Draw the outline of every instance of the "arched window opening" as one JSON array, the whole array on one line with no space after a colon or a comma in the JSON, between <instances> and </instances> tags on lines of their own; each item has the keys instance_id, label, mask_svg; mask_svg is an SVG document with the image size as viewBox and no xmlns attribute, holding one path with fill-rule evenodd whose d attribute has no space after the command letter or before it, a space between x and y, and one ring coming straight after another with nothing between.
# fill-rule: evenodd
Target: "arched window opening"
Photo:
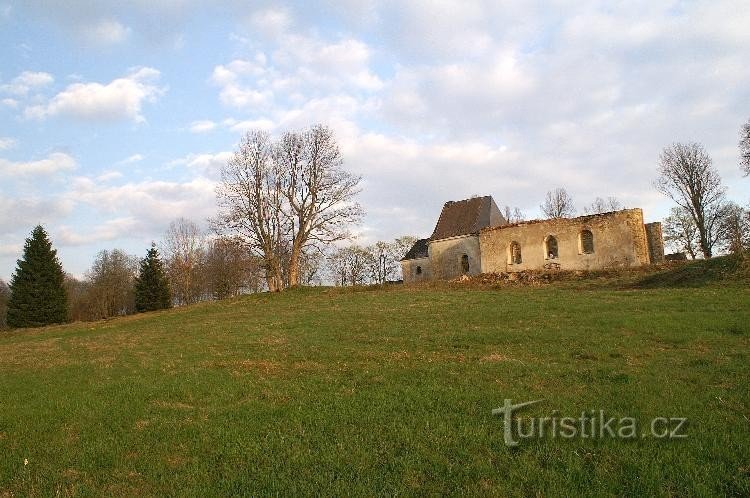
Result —
<instances>
[{"instance_id":1,"label":"arched window opening","mask_svg":"<svg viewBox=\"0 0 750 498\"><path fill-rule=\"evenodd\" d=\"M521 248L520 243L513 241L510 246L510 264L522 264Z\"/></svg>"},{"instance_id":2,"label":"arched window opening","mask_svg":"<svg viewBox=\"0 0 750 498\"><path fill-rule=\"evenodd\" d=\"M548 259L557 259L559 255L558 250L558 243L556 237L549 235L545 240L545 257Z\"/></svg>"},{"instance_id":3,"label":"arched window opening","mask_svg":"<svg viewBox=\"0 0 750 498\"><path fill-rule=\"evenodd\" d=\"M416 275L421 275L422 273L422 268L421 266L417 266L416 269Z\"/></svg>"},{"instance_id":4,"label":"arched window opening","mask_svg":"<svg viewBox=\"0 0 750 498\"><path fill-rule=\"evenodd\" d=\"M593 233L587 229L580 232L580 245L582 254L590 254L594 253L594 242Z\"/></svg>"},{"instance_id":5,"label":"arched window opening","mask_svg":"<svg viewBox=\"0 0 750 498\"><path fill-rule=\"evenodd\" d=\"M461 265L462 273L467 274L469 271L469 259L468 255L464 254L461 258Z\"/></svg>"}]
</instances>

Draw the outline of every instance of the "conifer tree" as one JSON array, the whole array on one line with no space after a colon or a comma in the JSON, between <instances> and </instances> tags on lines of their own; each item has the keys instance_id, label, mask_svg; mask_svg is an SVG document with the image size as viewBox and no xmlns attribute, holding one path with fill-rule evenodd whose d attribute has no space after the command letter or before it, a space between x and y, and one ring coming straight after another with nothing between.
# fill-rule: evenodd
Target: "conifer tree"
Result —
<instances>
[{"instance_id":1,"label":"conifer tree","mask_svg":"<svg viewBox=\"0 0 750 498\"><path fill-rule=\"evenodd\" d=\"M153 242L151 247L148 251L145 259L141 260L139 273L135 283L135 299L136 311L141 312L171 308L171 296L168 282L162 261L160 259L156 246Z\"/></svg>"},{"instance_id":2,"label":"conifer tree","mask_svg":"<svg viewBox=\"0 0 750 498\"><path fill-rule=\"evenodd\" d=\"M40 225L33 230L30 238L26 239L22 259L18 260L16 270L10 282L10 297L7 310L7 324L11 327L35 327L66 322L68 317L67 295L64 285L65 276L61 264L44 228Z\"/></svg>"}]
</instances>

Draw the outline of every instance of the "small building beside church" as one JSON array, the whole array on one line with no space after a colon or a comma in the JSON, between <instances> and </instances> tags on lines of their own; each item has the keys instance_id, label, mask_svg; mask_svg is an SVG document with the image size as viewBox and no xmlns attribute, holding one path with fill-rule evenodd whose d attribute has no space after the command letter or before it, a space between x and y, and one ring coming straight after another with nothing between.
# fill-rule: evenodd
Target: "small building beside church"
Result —
<instances>
[{"instance_id":1,"label":"small building beside church","mask_svg":"<svg viewBox=\"0 0 750 498\"><path fill-rule=\"evenodd\" d=\"M490 195L445 203L430 238L418 240L401 261L404 283L434 280L449 280L465 275L533 270L590 270L639 266L662 262L665 257L660 223L645 224L642 210L637 208L577 217L527 221L509 224Z\"/></svg>"}]
</instances>

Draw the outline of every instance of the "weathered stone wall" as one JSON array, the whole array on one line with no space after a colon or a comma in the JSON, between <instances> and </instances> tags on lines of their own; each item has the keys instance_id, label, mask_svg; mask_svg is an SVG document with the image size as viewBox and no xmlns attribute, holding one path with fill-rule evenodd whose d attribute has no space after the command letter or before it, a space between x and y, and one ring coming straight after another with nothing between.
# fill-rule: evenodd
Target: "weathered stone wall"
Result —
<instances>
[{"instance_id":1,"label":"weathered stone wall","mask_svg":"<svg viewBox=\"0 0 750 498\"><path fill-rule=\"evenodd\" d=\"M469 269L468 275L475 275L481 273L481 260L478 236L470 235L466 236L430 241L428 249L433 279L444 280L457 278L463 274L461 262L463 255L468 255Z\"/></svg>"},{"instance_id":2,"label":"weathered stone wall","mask_svg":"<svg viewBox=\"0 0 750 498\"><path fill-rule=\"evenodd\" d=\"M657 222L645 224L645 228L647 239L650 261L653 264L664 262L665 257L664 252L663 236L661 223Z\"/></svg>"},{"instance_id":3,"label":"weathered stone wall","mask_svg":"<svg viewBox=\"0 0 750 498\"><path fill-rule=\"evenodd\" d=\"M484 230L480 233L482 272L495 272L518 271L530 269L542 269L548 264L555 264L564 270L583 270L646 265L650 261L645 227L643 223L643 214L641 209L630 209L614 212L569 219L558 219L535 221ZM555 236L558 244L558 257L550 260L545 252L545 239L549 236ZM582 246L581 233L584 229L592 232L594 249L592 253L585 254ZM520 243L522 263L518 264L511 263L510 254L510 246L512 242Z\"/></svg>"},{"instance_id":4,"label":"weathered stone wall","mask_svg":"<svg viewBox=\"0 0 750 498\"><path fill-rule=\"evenodd\" d=\"M432 272L429 258L420 258L401 261L403 279L404 283L410 283L432 280ZM422 271L418 273L418 268Z\"/></svg>"}]
</instances>

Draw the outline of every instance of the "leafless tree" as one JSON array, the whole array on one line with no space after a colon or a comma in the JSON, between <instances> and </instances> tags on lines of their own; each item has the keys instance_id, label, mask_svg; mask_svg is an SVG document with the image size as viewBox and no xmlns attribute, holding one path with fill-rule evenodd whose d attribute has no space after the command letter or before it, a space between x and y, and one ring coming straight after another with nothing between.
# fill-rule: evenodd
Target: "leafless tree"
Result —
<instances>
[{"instance_id":1,"label":"leafless tree","mask_svg":"<svg viewBox=\"0 0 750 498\"><path fill-rule=\"evenodd\" d=\"M564 188L557 188L546 193L545 201L540 207L541 210L546 217L551 218L563 218L572 217L575 213L575 209L572 198Z\"/></svg>"},{"instance_id":2,"label":"leafless tree","mask_svg":"<svg viewBox=\"0 0 750 498\"><path fill-rule=\"evenodd\" d=\"M692 216L684 209L677 207L673 207L670 212L670 216L665 219L663 225L663 232L665 241L675 246L678 251L684 251L693 259L695 259L700 246L698 231Z\"/></svg>"},{"instance_id":3,"label":"leafless tree","mask_svg":"<svg viewBox=\"0 0 750 498\"><path fill-rule=\"evenodd\" d=\"M170 223L162 242L162 252L165 258L167 274L173 298L177 304L191 304L206 298L205 286L202 278L204 274L202 268L205 256L205 235L198 225L192 221L184 218L180 218Z\"/></svg>"},{"instance_id":4,"label":"leafless tree","mask_svg":"<svg viewBox=\"0 0 750 498\"><path fill-rule=\"evenodd\" d=\"M584 214L590 215L623 210L623 204L615 197L610 196L606 200L598 196L593 203L584 208Z\"/></svg>"},{"instance_id":5,"label":"leafless tree","mask_svg":"<svg viewBox=\"0 0 750 498\"><path fill-rule=\"evenodd\" d=\"M730 202L725 205L720 225L721 241L722 249L730 253L745 256L747 250L750 249L750 210L744 208L733 202Z\"/></svg>"},{"instance_id":6,"label":"leafless tree","mask_svg":"<svg viewBox=\"0 0 750 498\"><path fill-rule=\"evenodd\" d=\"M85 299L88 308L86 319L95 320L135 313L134 284L139 265L138 258L118 249L103 250L98 253L90 269L86 275L88 285L85 290L87 295Z\"/></svg>"},{"instance_id":7,"label":"leafless tree","mask_svg":"<svg viewBox=\"0 0 750 498\"><path fill-rule=\"evenodd\" d=\"M224 299L246 293L258 292L262 288L261 281L263 277L262 272L262 263L259 257L251 255L247 248L239 238L219 237L209 241L203 269L205 273L204 279L206 286L207 293L215 299Z\"/></svg>"},{"instance_id":8,"label":"leafless tree","mask_svg":"<svg viewBox=\"0 0 750 498\"><path fill-rule=\"evenodd\" d=\"M685 144L675 143L662 151L659 162L659 177L655 183L656 188L671 199L690 214L698 230L700 250L704 257L710 258L719 235L718 227L722 214L724 199L724 191L718 171L714 168L711 158L698 143Z\"/></svg>"},{"instance_id":9,"label":"leafless tree","mask_svg":"<svg viewBox=\"0 0 750 498\"><path fill-rule=\"evenodd\" d=\"M288 132L284 134L274 148L274 160L282 180L282 190L285 200L283 214L288 224L290 237L289 270L288 280L291 286L300 285L300 259L305 250L315 244L326 244L348 238L350 225L359 221L362 215L362 209L354 200L358 192L360 177L352 175L342 168L343 163L339 148L331 130L318 124L305 132Z\"/></svg>"},{"instance_id":10,"label":"leafless tree","mask_svg":"<svg viewBox=\"0 0 750 498\"><path fill-rule=\"evenodd\" d=\"M392 246L392 250L394 259L398 262L402 259L418 240L417 237L409 235L405 235L394 239Z\"/></svg>"},{"instance_id":11,"label":"leafless tree","mask_svg":"<svg viewBox=\"0 0 750 498\"><path fill-rule=\"evenodd\" d=\"M323 284L321 272L323 269L325 262L324 254L316 248L312 248L303 252L300 257L299 264L299 283L306 286Z\"/></svg>"},{"instance_id":12,"label":"leafless tree","mask_svg":"<svg viewBox=\"0 0 750 498\"><path fill-rule=\"evenodd\" d=\"M339 286L356 285L363 285L369 283L372 273L372 269L375 264L372 253L366 249L356 245L337 248L327 259L329 274L335 285Z\"/></svg>"},{"instance_id":13,"label":"leafless tree","mask_svg":"<svg viewBox=\"0 0 750 498\"><path fill-rule=\"evenodd\" d=\"M518 207L511 208L511 207L506 205L504 208L504 215L508 223L512 224L519 223L525 221L526 217L522 210Z\"/></svg>"},{"instance_id":14,"label":"leafless tree","mask_svg":"<svg viewBox=\"0 0 750 498\"><path fill-rule=\"evenodd\" d=\"M7 306L8 300L10 296L10 291L8 285L0 278L0 330L7 327L6 319L7 313Z\"/></svg>"},{"instance_id":15,"label":"leafless tree","mask_svg":"<svg viewBox=\"0 0 750 498\"><path fill-rule=\"evenodd\" d=\"M268 134L261 131L251 131L244 136L237 150L221 171L221 181L216 191L219 210L218 216L213 222L214 228L221 234L240 237L252 254L262 259L267 286L270 291L278 291L284 287L283 269L280 257L289 229L284 211L285 179L273 160L273 145Z\"/></svg>"},{"instance_id":16,"label":"leafless tree","mask_svg":"<svg viewBox=\"0 0 750 498\"><path fill-rule=\"evenodd\" d=\"M90 301L91 295L89 282L84 280L80 280L69 274L65 275L64 285L68 299L68 317L70 321L89 321L97 319L91 313L92 307Z\"/></svg>"},{"instance_id":17,"label":"leafless tree","mask_svg":"<svg viewBox=\"0 0 750 498\"><path fill-rule=\"evenodd\" d=\"M741 156L741 167L745 173L745 175L750 175L750 119L746 124L744 124L741 130L741 139L739 145Z\"/></svg>"}]
</instances>

